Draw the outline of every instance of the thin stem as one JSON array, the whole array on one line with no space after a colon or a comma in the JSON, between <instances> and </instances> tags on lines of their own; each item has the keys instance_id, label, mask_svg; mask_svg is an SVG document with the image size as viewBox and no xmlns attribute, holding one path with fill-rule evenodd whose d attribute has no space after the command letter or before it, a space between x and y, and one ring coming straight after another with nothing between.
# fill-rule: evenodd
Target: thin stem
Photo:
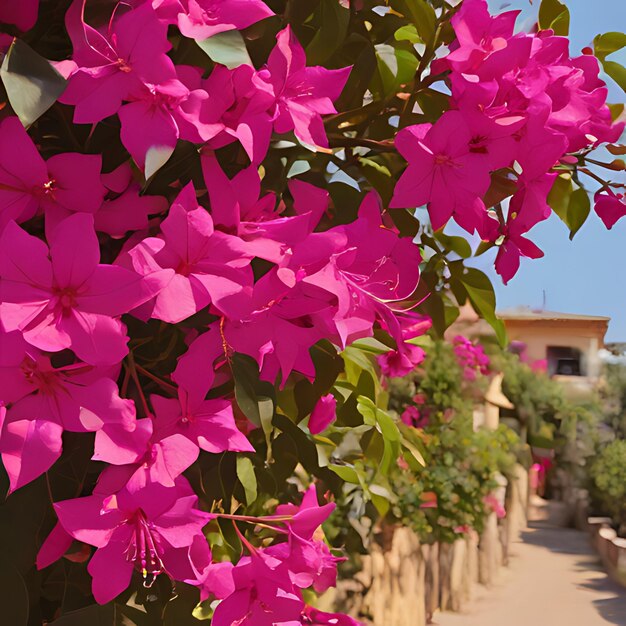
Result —
<instances>
[{"instance_id":1,"label":"thin stem","mask_svg":"<svg viewBox=\"0 0 626 626\"><path fill-rule=\"evenodd\" d=\"M585 174L600 183L601 183L602 187L604 188L609 186L609 182L606 181L587 168L582 167L577 170L584 174Z\"/></svg>"},{"instance_id":2,"label":"thin stem","mask_svg":"<svg viewBox=\"0 0 626 626\"><path fill-rule=\"evenodd\" d=\"M128 356L128 367L132 378L136 386L145 414L145 416L149 416L151 412L141 386L138 376L136 366L132 352L130 352Z\"/></svg>"},{"instance_id":3,"label":"thin stem","mask_svg":"<svg viewBox=\"0 0 626 626\"><path fill-rule=\"evenodd\" d=\"M328 137L330 146L334 148L343 147L365 147L378 152L395 152L396 149L393 143L388 141L378 141L370 139L358 137L351 138L341 135L329 134Z\"/></svg>"},{"instance_id":4,"label":"thin stem","mask_svg":"<svg viewBox=\"0 0 626 626\"><path fill-rule=\"evenodd\" d=\"M160 386L167 391L176 395L178 391L177 387L161 379L150 372L138 364L135 364L137 371L141 374L149 378Z\"/></svg>"},{"instance_id":5,"label":"thin stem","mask_svg":"<svg viewBox=\"0 0 626 626\"><path fill-rule=\"evenodd\" d=\"M232 521L233 526L243 545L247 548L252 555L256 554L257 552L256 548L251 544L241 532L237 525L235 520Z\"/></svg>"}]
</instances>

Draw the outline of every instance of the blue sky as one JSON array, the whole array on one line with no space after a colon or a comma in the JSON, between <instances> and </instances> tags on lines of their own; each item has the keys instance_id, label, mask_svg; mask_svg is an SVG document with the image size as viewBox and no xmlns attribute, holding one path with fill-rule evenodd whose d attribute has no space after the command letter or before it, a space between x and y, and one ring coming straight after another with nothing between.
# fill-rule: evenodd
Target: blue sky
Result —
<instances>
[{"instance_id":1,"label":"blue sky","mask_svg":"<svg viewBox=\"0 0 626 626\"><path fill-rule=\"evenodd\" d=\"M569 241L567 228L555 215L531 230L531 238L546 253L542 259L534 260L524 259L517 275L505 287L492 269L493 253L480 262L480 268L489 273L496 288L499 310L523 304L540 309L545 301L545 309L575 313L606 315L612 318L607 336L607 341L626 341L626 217L608 232L593 211L587 222L573 240ZM566 0L571 13L570 35L572 56L589 44L597 34L626 28L626 0ZM528 0L488 0L493 11L514 8L524 9L523 18L536 15L540 0L534 0L532 7ZM624 102L625 94L610 80L610 102ZM618 54L614 58L625 64L626 54Z\"/></svg>"}]
</instances>

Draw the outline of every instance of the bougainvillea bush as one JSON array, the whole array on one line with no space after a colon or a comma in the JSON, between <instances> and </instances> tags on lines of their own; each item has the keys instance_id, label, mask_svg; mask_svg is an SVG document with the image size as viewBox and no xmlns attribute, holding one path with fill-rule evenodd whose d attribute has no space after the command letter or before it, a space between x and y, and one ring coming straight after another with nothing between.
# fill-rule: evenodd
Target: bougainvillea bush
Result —
<instances>
[{"instance_id":1,"label":"bougainvillea bush","mask_svg":"<svg viewBox=\"0 0 626 626\"><path fill-rule=\"evenodd\" d=\"M493 494L499 488L498 473L514 481L513 469L517 460L523 457L524 447L513 430L502 424L495 430L474 427L474 408L485 400L477 398L476 389L485 392L489 383L490 362L481 345L461 336L456 336L451 343L439 340L425 346L427 355L423 362L407 376L388 379L386 386L390 395L389 406L406 426L414 430L424 447L425 467L415 475L407 463L400 461L393 480L397 500L392 505L389 518L413 529L424 543L442 542L450 543L472 532L482 532L487 515L493 511L500 517L505 516L502 504Z\"/></svg>"},{"instance_id":2,"label":"bougainvillea bush","mask_svg":"<svg viewBox=\"0 0 626 626\"><path fill-rule=\"evenodd\" d=\"M624 69L608 57L625 43L619 32L598 36L583 54L568 49L568 10L557 0L543 0L534 33L515 31L515 11L492 17L484 0L126 0L0 0L2 92L0 96L0 450L7 496L0 510L2 619L13 625L106 623L247 625L354 624L354 619L314 609L315 596L335 584L337 563L344 557L320 530L339 500L351 526L386 515L395 497L391 478L399 457L418 473L424 462L422 441L385 411L388 396L378 376L403 376L422 360L421 334L441 334L468 300L505 341L489 279L465 261L495 247L495 269L506 282L518 271L521 258L542 256L527 233L554 210L575 234L587 217L593 192L596 210L609 228L626 212L622 186L597 172L623 170L620 158L608 163L588 156L599 145L620 156L621 107L609 107L599 65L623 87ZM467 355L469 372L479 355Z\"/></svg>"}]
</instances>

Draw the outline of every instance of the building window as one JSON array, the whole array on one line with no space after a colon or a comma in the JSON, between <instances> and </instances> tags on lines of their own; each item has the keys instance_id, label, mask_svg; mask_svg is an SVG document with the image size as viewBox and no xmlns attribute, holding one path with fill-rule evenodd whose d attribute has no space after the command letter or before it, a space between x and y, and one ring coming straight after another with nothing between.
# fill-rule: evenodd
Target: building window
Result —
<instances>
[{"instance_id":1,"label":"building window","mask_svg":"<svg viewBox=\"0 0 626 626\"><path fill-rule=\"evenodd\" d=\"M576 376L584 376L581 351L578 348L547 346L547 359L548 373L551 377L553 375Z\"/></svg>"}]
</instances>

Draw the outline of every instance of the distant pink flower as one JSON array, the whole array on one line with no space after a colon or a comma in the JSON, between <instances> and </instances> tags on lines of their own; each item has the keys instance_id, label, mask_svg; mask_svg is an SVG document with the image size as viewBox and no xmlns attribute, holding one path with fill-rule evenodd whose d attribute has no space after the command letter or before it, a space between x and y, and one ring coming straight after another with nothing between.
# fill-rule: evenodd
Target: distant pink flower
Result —
<instances>
[{"instance_id":1,"label":"distant pink flower","mask_svg":"<svg viewBox=\"0 0 626 626\"><path fill-rule=\"evenodd\" d=\"M15 24L20 31L29 31L35 24L37 20L39 5L39 0L0 0L0 23L11 24Z\"/></svg>"},{"instance_id":2,"label":"distant pink flower","mask_svg":"<svg viewBox=\"0 0 626 626\"><path fill-rule=\"evenodd\" d=\"M198 40L202 40L224 31L233 30L242 30L255 23L274 14L261 0L180 0L180 11L178 15L178 25L182 35Z\"/></svg>"},{"instance_id":3,"label":"distant pink flower","mask_svg":"<svg viewBox=\"0 0 626 626\"><path fill-rule=\"evenodd\" d=\"M336 400L332 394L327 394L319 399L314 408L309 419L308 426L311 434L319 434L328 428L336 419Z\"/></svg>"},{"instance_id":4,"label":"distant pink flower","mask_svg":"<svg viewBox=\"0 0 626 626\"><path fill-rule=\"evenodd\" d=\"M128 352L124 327L118 317L149 299L166 285L172 274L171 270L163 270L143 277L119 266L99 264L100 251L91 216L80 212L66 219L52 233L49 248L40 240L26 233L13 222L9 223L0 239L0 289L3 293L0 308L0 320L7 331L20 329L28 343L53 353L70 347L79 358L93 365L113 364L119 362Z\"/></svg>"},{"instance_id":5,"label":"distant pink flower","mask_svg":"<svg viewBox=\"0 0 626 626\"><path fill-rule=\"evenodd\" d=\"M471 231L476 227L484 210L481 198L490 186L489 166L479 160L473 159L471 151L471 133L461 111L448 111L433 126L425 124L407 127L398 133L395 143L400 153L407 159L409 166L397 183L390 206L395 208L416 207L427 204L433 229L438 230L454 215L463 227Z\"/></svg>"},{"instance_id":6,"label":"distant pink flower","mask_svg":"<svg viewBox=\"0 0 626 626\"><path fill-rule=\"evenodd\" d=\"M401 421L408 426L416 428L425 428L429 422L429 411L424 408L420 408L414 405L408 405L401 414Z\"/></svg>"},{"instance_id":7,"label":"distant pink flower","mask_svg":"<svg viewBox=\"0 0 626 626\"><path fill-rule=\"evenodd\" d=\"M383 374L389 377L400 377L405 376L413 370L418 364L422 362L425 356L425 352L422 348L407 343L402 350L392 350L384 354L378 356L377 360Z\"/></svg>"},{"instance_id":8,"label":"distant pink flower","mask_svg":"<svg viewBox=\"0 0 626 626\"><path fill-rule=\"evenodd\" d=\"M100 180L101 156L72 153L63 153L52 157L45 162L17 117L8 117L0 125L0 232L11 219L21 223L43 211L55 221L74 212L96 213L102 203L106 190Z\"/></svg>"},{"instance_id":9,"label":"distant pink flower","mask_svg":"<svg viewBox=\"0 0 626 626\"><path fill-rule=\"evenodd\" d=\"M610 189L606 189L595 194L595 210L598 216L600 217L607 229L611 229L620 218L626 215L626 199L624 194L617 194Z\"/></svg>"},{"instance_id":10,"label":"distant pink flower","mask_svg":"<svg viewBox=\"0 0 626 626\"><path fill-rule=\"evenodd\" d=\"M93 578L93 593L97 603L106 604L129 586L133 569L141 573L147 586L151 586L157 576L163 573L172 579L193 583L210 560L210 552L202 531L210 516L197 508L197 498L186 481L180 478L174 488L168 489L155 485L138 494L132 494L125 490L113 495L94 495L55 503L54 507L63 529L75 539L97 547L87 569Z\"/></svg>"},{"instance_id":11,"label":"distant pink flower","mask_svg":"<svg viewBox=\"0 0 626 626\"><path fill-rule=\"evenodd\" d=\"M495 513L498 519L503 519L506 515L506 511L496 496L492 494L489 494L483 497L483 502L490 511Z\"/></svg>"},{"instance_id":12,"label":"distant pink flower","mask_svg":"<svg viewBox=\"0 0 626 626\"><path fill-rule=\"evenodd\" d=\"M289 26L277 34L277 45L270 54L267 64L258 73L258 79L272 87L275 98L275 113L274 130L278 133L285 133L293 130L298 138L307 145L314 146L329 147L321 115L337 113L333 103L340 95L344 87L351 69L350 67L334 70L329 70L319 66L307 67L305 53Z\"/></svg>"},{"instance_id":13,"label":"distant pink flower","mask_svg":"<svg viewBox=\"0 0 626 626\"><path fill-rule=\"evenodd\" d=\"M458 363L463 369L463 377L467 380L471 381L475 380L478 374L485 375L489 373L489 367L490 361L483 348L480 344L476 343L461 335L456 335L453 340L453 349Z\"/></svg>"}]
</instances>

